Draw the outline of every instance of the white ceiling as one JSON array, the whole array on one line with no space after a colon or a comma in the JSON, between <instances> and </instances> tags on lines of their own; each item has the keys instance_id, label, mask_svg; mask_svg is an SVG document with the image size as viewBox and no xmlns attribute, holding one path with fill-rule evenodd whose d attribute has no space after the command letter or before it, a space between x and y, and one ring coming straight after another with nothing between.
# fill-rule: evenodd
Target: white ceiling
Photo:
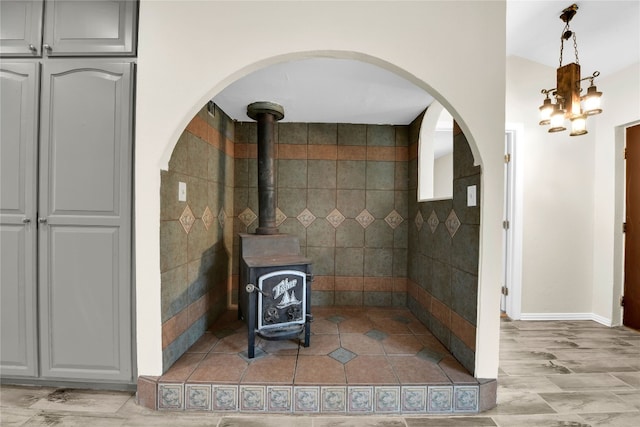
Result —
<instances>
[{"instance_id":1,"label":"white ceiling","mask_svg":"<svg viewBox=\"0 0 640 427\"><path fill-rule=\"evenodd\" d=\"M434 100L430 95L406 80L377 66L357 61L326 58L314 58L280 64L265 68L235 81L212 100L233 119L240 121L250 120L246 115L246 105L256 101L269 101L281 104L286 111L283 121L297 122L392 124L408 124ZM583 77L597 70L604 76L640 61L640 0L617 1L601 0L578 1L579 10L571 22L571 28L576 34L579 60ZM560 39L565 24L559 18L562 11L571 2L540 0L507 0L507 39L506 54L518 56L556 68L559 64ZM574 62L573 40L565 41L563 64Z\"/></svg>"}]
</instances>

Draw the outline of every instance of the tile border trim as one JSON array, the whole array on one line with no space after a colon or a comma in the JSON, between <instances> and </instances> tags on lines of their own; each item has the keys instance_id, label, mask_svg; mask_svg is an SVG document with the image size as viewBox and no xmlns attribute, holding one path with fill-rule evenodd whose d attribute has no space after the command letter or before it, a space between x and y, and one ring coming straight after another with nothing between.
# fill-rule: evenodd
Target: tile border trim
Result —
<instances>
[{"instance_id":1,"label":"tile border trim","mask_svg":"<svg viewBox=\"0 0 640 427\"><path fill-rule=\"evenodd\" d=\"M363 385L358 386L336 385L306 385L302 386L286 385L223 384L207 383L164 383L156 382L157 400L155 408L140 402L145 406L160 410L293 414L389 414L400 415L407 414L480 413L480 402L495 401L495 392L490 396L482 396L495 388L485 386L496 379L485 380L481 388L480 384L468 385L435 385L415 384L398 386L384 385L379 386ZM148 377L140 377L139 381L150 382Z\"/></svg>"}]
</instances>

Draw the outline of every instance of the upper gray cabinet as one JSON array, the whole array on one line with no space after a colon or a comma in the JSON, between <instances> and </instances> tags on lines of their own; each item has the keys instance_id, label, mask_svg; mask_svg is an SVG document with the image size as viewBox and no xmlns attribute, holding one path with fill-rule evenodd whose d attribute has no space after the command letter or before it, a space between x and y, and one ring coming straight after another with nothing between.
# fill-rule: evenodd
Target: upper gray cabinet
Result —
<instances>
[{"instance_id":1,"label":"upper gray cabinet","mask_svg":"<svg viewBox=\"0 0 640 427\"><path fill-rule=\"evenodd\" d=\"M46 55L55 56L128 55L134 53L135 41L135 28L137 21L137 2L129 0L113 1L96 0L84 1L73 1L51 0L46 2L45 7L43 48Z\"/></svg>"},{"instance_id":2,"label":"upper gray cabinet","mask_svg":"<svg viewBox=\"0 0 640 427\"><path fill-rule=\"evenodd\" d=\"M134 0L70 0L22 0L8 1L2 0L0 4L0 12L2 23L0 42L0 55L7 56L125 56L135 54L138 2Z\"/></svg>"},{"instance_id":3,"label":"upper gray cabinet","mask_svg":"<svg viewBox=\"0 0 640 427\"><path fill-rule=\"evenodd\" d=\"M43 0L4 1L4 0L0 2L0 54L4 56L28 57L41 55Z\"/></svg>"}]
</instances>

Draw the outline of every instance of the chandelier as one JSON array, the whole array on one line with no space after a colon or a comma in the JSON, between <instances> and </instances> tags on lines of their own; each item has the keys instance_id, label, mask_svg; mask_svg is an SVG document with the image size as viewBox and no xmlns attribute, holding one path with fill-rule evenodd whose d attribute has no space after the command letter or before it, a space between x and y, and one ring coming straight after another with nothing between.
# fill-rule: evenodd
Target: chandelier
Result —
<instances>
[{"instance_id":1,"label":"chandelier","mask_svg":"<svg viewBox=\"0 0 640 427\"><path fill-rule=\"evenodd\" d=\"M570 30L570 22L577 12L578 6L574 4L563 10L560 18L565 24L561 35L560 58L560 64L557 70L556 87L549 89L542 89L541 93L546 96L540 109L540 125L550 125L549 132L558 132L566 130L565 123L566 118L571 121L571 136L583 135L587 133L586 126L586 117L601 113L600 102L602 92L598 92L593 80L600 75L599 71L595 71L592 76L581 78L576 37L575 33ZM575 62L562 66L564 42L568 40L572 37L575 56ZM581 96L582 89L581 85L584 80L589 80L589 86L585 95ZM550 99L550 94L554 99Z\"/></svg>"}]
</instances>

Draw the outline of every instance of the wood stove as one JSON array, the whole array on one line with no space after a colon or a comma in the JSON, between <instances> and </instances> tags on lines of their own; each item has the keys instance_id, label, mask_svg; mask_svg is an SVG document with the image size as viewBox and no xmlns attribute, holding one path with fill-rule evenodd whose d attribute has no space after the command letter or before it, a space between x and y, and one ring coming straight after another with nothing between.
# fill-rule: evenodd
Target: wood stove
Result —
<instances>
[{"instance_id":1,"label":"wood stove","mask_svg":"<svg viewBox=\"0 0 640 427\"><path fill-rule=\"evenodd\" d=\"M256 335L268 340L292 339L298 337L304 331L303 345L308 348L310 341L310 324L312 317L310 308L312 275L311 270L311 261L301 255L299 241L296 236L280 234L276 226L275 216L276 206L275 188L274 123L284 117L284 111L281 106L268 102L256 102L248 106L247 115L258 122L258 184L259 224L255 234L240 234L240 264L238 298L238 316L248 324L248 343L247 358L255 358L255 339Z\"/></svg>"},{"instance_id":2,"label":"wood stove","mask_svg":"<svg viewBox=\"0 0 640 427\"><path fill-rule=\"evenodd\" d=\"M271 235L262 235L240 234L240 270L238 300L239 305L238 316L247 323L248 335L248 343L247 358L255 358L255 339L256 335L268 340L295 339L304 331L303 346L308 347L310 343L310 324L312 317L310 308L312 275L311 268L311 261L299 254L299 242L297 237L285 234Z\"/></svg>"}]
</instances>

